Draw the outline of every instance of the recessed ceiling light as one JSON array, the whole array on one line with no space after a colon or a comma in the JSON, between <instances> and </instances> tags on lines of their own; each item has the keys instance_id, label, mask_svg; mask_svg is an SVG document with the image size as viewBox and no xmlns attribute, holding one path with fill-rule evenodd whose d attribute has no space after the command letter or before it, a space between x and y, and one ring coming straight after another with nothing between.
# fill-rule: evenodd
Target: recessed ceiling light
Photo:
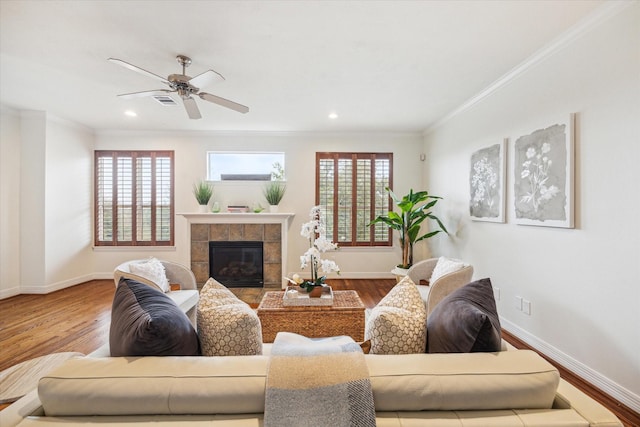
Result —
<instances>
[{"instance_id":1,"label":"recessed ceiling light","mask_svg":"<svg viewBox=\"0 0 640 427\"><path fill-rule=\"evenodd\" d=\"M327 116L331 119L336 119L338 118L338 114L334 112L332 112Z\"/></svg>"},{"instance_id":2,"label":"recessed ceiling light","mask_svg":"<svg viewBox=\"0 0 640 427\"><path fill-rule=\"evenodd\" d=\"M137 115L137 113L131 110L128 110L124 112L125 115L131 117L136 117Z\"/></svg>"}]
</instances>

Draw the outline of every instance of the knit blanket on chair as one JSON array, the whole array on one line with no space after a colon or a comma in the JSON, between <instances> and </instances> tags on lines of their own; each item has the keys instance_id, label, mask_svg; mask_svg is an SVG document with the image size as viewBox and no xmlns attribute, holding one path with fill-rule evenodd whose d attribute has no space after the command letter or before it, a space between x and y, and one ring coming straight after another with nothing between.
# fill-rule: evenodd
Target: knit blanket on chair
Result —
<instances>
[{"instance_id":1,"label":"knit blanket on chair","mask_svg":"<svg viewBox=\"0 0 640 427\"><path fill-rule=\"evenodd\" d=\"M345 336L317 339L310 339L300 335L279 331L273 344L267 375L265 400L264 427L299 427L308 426L353 427L358 426L367 427L376 425L375 410L368 370L361 347L349 337Z\"/></svg>"}]
</instances>

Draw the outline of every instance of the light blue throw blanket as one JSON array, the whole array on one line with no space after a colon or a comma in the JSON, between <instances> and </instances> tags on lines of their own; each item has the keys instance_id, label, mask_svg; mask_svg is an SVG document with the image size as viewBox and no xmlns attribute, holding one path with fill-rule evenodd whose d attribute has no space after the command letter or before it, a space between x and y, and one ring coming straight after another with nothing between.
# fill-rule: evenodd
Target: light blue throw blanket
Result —
<instances>
[{"instance_id":1,"label":"light blue throw blanket","mask_svg":"<svg viewBox=\"0 0 640 427\"><path fill-rule=\"evenodd\" d=\"M322 426L339 427L376 426L375 410L368 370L361 347L349 337L345 336L317 339L310 339L300 335L281 331L277 335L272 348L267 377L265 401L264 427L313 427Z\"/></svg>"}]
</instances>

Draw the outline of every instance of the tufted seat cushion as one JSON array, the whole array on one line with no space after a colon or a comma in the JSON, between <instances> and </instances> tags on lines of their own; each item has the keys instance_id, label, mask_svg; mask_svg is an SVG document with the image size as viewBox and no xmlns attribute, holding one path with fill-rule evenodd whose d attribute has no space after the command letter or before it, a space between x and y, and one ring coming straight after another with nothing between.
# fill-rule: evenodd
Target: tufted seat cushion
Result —
<instances>
[{"instance_id":1,"label":"tufted seat cushion","mask_svg":"<svg viewBox=\"0 0 640 427\"><path fill-rule=\"evenodd\" d=\"M229 290L211 277L205 284L200 293L200 299L197 311L198 327L198 332L201 342L203 356L223 356L256 355L262 354L262 333L260 321L255 311L247 304L239 299Z\"/></svg>"}]
</instances>

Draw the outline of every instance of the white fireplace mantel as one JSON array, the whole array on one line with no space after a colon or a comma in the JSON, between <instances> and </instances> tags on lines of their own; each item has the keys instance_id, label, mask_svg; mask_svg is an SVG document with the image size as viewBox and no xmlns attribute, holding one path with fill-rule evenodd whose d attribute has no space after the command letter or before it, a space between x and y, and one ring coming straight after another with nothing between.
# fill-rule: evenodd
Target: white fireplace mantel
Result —
<instances>
[{"instance_id":1,"label":"white fireplace mantel","mask_svg":"<svg viewBox=\"0 0 640 427\"><path fill-rule=\"evenodd\" d=\"M178 213L177 215L184 216L191 224L268 224L279 223L283 225L282 229L286 230L289 219L296 215L293 213Z\"/></svg>"},{"instance_id":2,"label":"white fireplace mantel","mask_svg":"<svg viewBox=\"0 0 640 427\"><path fill-rule=\"evenodd\" d=\"M269 213L265 212L257 213L228 213L178 213L177 215L185 217L189 223L189 225L194 224L281 224L281 260L282 272L281 277L287 276L287 241L289 224L289 220L296 215L293 213ZM282 289L286 288L286 279L282 278Z\"/></svg>"}]
</instances>

